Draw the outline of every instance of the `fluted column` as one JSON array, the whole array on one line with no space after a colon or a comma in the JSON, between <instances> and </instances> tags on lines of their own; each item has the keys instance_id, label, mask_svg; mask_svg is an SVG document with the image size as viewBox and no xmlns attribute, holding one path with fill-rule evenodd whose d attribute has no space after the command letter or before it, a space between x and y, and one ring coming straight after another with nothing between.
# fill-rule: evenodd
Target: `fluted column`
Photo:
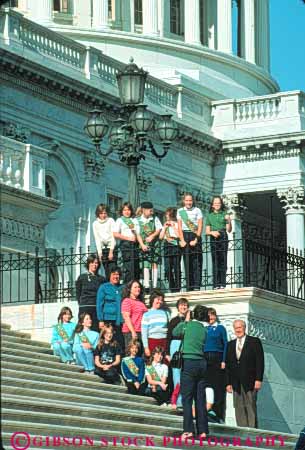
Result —
<instances>
[{"instance_id":1,"label":"fluted column","mask_svg":"<svg viewBox=\"0 0 305 450\"><path fill-rule=\"evenodd\" d=\"M74 0L73 6L73 10L74 20L73 24L78 27L82 27L87 28L91 27L91 0Z\"/></svg>"},{"instance_id":2,"label":"fluted column","mask_svg":"<svg viewBox=\"0 0 305 450\"><path fill-rule=\"evenodd\" d=\"M257 64L264 68L266 71L270 71L270 34L269 11L269 0L256 0L256 7L257 33L256 38L257 56L256 58Z\"/></svg>"},{"instance_id":3,"label":"fluted column","mask_svg":"<svg viewBox=\"0 0 305 450\"><path fill-rule=\"evenodd\" d=\"M39 2L36 1L38 0L28 0L28 4L29 18L34 21L42 25L49 25L52 21L53 1L51 0L39 0Z\"/></svg>"},{"instance_id":4,"label":"fluted column","mask_svg":"<svg viewBox=\"0 0 305 450\"><path fill-rule=\"evenodd\" d=\"M241 0L241 56L251 63L255 63L256 60L255 55L255 37L256 33L255 26L255 0Z\"/></svg>"},{"instance_id":5,"label":"fluted column","mask_svg":"<svg viewBox=\"0 0 305 450\"><path fill-rule=\"evenodd\" d=\"M134 32L134 0L126 0L121 3L122 11L122 30L125 31L130 32Z\"/></svg>"},{"instance_id":6,"label":"fluted column","mask_svg":"<svg viewBox=\"0 0 305 450\"><path fill-rule=\"evenodd\" d=\"M277 190L278 197L283 204L283 208L286 213L286 227L287 243L287 247L299 250L304 251L305 245L305 223L304 219L305 215L305 190L303 186L299 186L295 187L290 187L286 189L281 189Z\"/></svg>"},{"instance_id":7,"label":"fluted column","mask_svg":"<svg viewBox=\"0 0 305 450\"><path fill-rule=\"evenodd\" d=\"M200 36L200 7L199 0L185 0L184 14L185 18L185 42L189 44L201 45Z\"/></svg>"},{"instance_id":8,"label":"fluted column","mask_svg":"<svg viewBox=\"0 0 305 450\"><path fill-rule=\"evenodd\" d=\"M151 36L157 36L158 34L158 0L143 0L143 34Z\"/></svg>"},{"instance_id":9,"label":"fluted column","mask_svg":"<svg viewBox=\"0 0 305 450\"><path fill-rule=\"evenodd\" d=\"M213 0L206 0L204 10L206 14L206 20L205 18L206 28L205 26L206 32L204 40L207 46L212 49L216 49L217 47L217 1Z\"/></svg>"},{"instance_id":10,"label":"fluted column","mask_svg":"<svg viewBox=\"0 0 305 450\"><path fill-rule=\"evenodd\" d=\"M217 31L218 29L217 38L217 49L223 52L232 53L232 0L217 0Z\"/></svg>"},{"instance_id":11,"label":"fluted column","mask_svg":"<svg viewBox=\"0 0 305 450\"><path fill-rule=\"evenodd\" d=\"M170 2L168 1L158 0L159 20L159 27L160 37L169 37L170 35Z\"/></svg>"},{"instance_id":12,"label":"fluted column","mask_svg":"<svg viewBox=\"0 0 305 450\"><path fill-rule=\"evenodd\" d=\"M92 19L92 27L99 30L104 30L109 28L108 21L108 0L93 0Z\"/></svg>"}]
</instances>

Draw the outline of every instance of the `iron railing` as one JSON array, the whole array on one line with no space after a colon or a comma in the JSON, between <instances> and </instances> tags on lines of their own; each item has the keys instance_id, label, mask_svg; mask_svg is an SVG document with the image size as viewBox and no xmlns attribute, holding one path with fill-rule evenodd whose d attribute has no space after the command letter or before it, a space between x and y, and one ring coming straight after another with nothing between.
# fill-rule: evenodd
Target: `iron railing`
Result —
<instances>
[{"instance_id":1,"label":"iron railing","mask_svg":"<svg viewBox=\"0 0 305 450\"><path fill-rule=\"evenodd\" d=\"M75 282L80 273L85 272L85 265L88 255L95 252L89 248L85 249L79 248L76 253L72 247L69 251L47 250L42 253L37 248L35 254L3 253L0 260L1 304L63 302L75 299ZM227 267L224 284L226 288L241 287L256 287L290 296L305 301L305 260L302 253L291 249L287 252L247 239L233 239L228 242L227 257ZM201 252L196 255L198 259L196 264L201 266L200 286L189 286L189 275L184 268L189 265L191 257L187 253L184 260L181 249L177 258L182 260L179 266L179 286L174 289L169 284L168 276L165 270L167 257L162 244L158 243L154 250L153 259L158 255L159 262L158 271L158 286L166 292L175 291L186 291L194 288L204 290L212 289L215 285L215 269L213 273L211 242L206 238L202 243ZM117 265L124 271L124 265L119 251ZM138 257L141 266L143 262L143 255L140 251ZM222 252L221 248L216 252Z\"/></svg>"}]
</instances>

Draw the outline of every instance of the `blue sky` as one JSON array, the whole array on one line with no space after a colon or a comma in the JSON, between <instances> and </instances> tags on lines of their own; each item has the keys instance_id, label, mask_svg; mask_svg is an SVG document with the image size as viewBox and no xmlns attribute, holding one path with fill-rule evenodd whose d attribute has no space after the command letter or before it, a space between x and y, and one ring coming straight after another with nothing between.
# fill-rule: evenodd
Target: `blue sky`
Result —
<instances>
[{"instance_id":1,"label":"blue sky","mask_svg":"<svg viewBox=\"0 0 305 450\"><path fill-rule=\"evenodd\" d=\"M270 0L270 25L271 47L271 74L278 82L282 91L295 90L301 90L305 91L305 4L300 0Z\"/></svg>"}]
</instances>

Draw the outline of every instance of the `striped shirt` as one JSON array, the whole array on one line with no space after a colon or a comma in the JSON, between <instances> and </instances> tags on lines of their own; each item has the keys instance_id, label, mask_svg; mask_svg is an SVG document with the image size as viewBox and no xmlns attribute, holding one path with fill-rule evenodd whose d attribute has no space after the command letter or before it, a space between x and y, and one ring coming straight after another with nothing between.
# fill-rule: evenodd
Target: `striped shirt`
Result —
<instances>
[{"instance_id":1,"label":"striped shirt","mask_svg":"<svg viewBox=\"0 0 305 450\"><path fill-rule=\"evenodd\" d=\"M167 333L169 318L169 314L165 310L161 309L151 309L143 315L141 331L142 331L142 341L144 347L148 347L148 339L151 338L156 339L160 339L167 338Z\"/></svg>"},{"instance_id":2,"label":"striped shirt","mask_svg":"<svg viewBox=\"0 0 305 450\"><path fill-rule=\"evenodd\" d=\"M141 323L143 315L147 310L147 308L143 302L139 300L135 300L130 298L125 298L122 302L121 309L122 315L124 312L128 312L130 314L130 318L134 328L135 332L141 332ZM122 332L125 333L131 332L127 326L125 322L122 327Z\"/></svg>"}]
</instances>

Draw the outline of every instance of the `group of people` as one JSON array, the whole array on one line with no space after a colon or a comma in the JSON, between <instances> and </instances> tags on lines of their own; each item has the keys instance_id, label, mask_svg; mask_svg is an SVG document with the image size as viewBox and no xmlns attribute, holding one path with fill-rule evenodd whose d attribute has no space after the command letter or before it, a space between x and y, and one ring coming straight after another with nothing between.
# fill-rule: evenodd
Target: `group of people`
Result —
<instances>
[{"instance_id":1,"label":"group of people","mask_svg":"<svg viewBox=\"0 0 305 450\"><path fill-rule=\"evenodd\" d=\"M150 293L148 308L144 302L144 288L138 280L132 280L123 287L120 282L120 270L113 266L110 270L108 283L93 270L100 265L99 259L93 255L87 261L88 272L80 276L77 283L79 306L79 317L77 325L72 322L71 308L63 307L59 315L58 322L53 328L52 345L55 354L59 356L63 363L80 365L85 373L98 375L104 382L112 384L121 384L125 383L130 394L152 396L161 405L183 410L184 420L184 438L194 435L193 417L196 421L198 434L202 437L208 433L208 419L215 422L224 422L226 391L234 393L237 424L243 426L256 426L256 392L260 389L263 375L263 352L259 339L245 335L245 322L238 320L233 323L237 341L227 342L227 333L225 327L219 323L215 309L197 305L191 313L187 298L180 298L177 302L177 314L172 318L162 292L156 289ZM171 358L181 349L183 357L183 369L171 366Z\"/></svg>"},{"instance_id":2,"label":"group of people","mask_svg":"<svg viewBox=\"0 0 305 450\"><path fill-rule=\"evenodd\" d=\"M119 212L119 217L116 221L108 215L108 207L104 204L99 204L96 208L96 219L93 224L93 231L99 260L103 265L106 278L108 278L112 267L117 265L119 248L121 253L124 284L133 279L142 279L145 290L157 287L158 275L158 268L164 256L164 264L165 274L171 292L179 292L181 288L181 259L183 258L187 290L200 290L202 279L202 247L203 217L201 210L195 206L192 193L186 193L183 197L183 206L179 208L169 207L165 212L165 221L163 226L158 217L154 215L153 203L147 201L143 202L136 212L128 201L124 203ZM226 212L221 197L217 196L212 199L209 215L206 219L206 235L210 237L213 271L213 285L215 289L226 287L227 254L228 246L228 234L232 230L230 216ZM160 242L164 243L162 252Z\"/></svg>"}]
</instances>

